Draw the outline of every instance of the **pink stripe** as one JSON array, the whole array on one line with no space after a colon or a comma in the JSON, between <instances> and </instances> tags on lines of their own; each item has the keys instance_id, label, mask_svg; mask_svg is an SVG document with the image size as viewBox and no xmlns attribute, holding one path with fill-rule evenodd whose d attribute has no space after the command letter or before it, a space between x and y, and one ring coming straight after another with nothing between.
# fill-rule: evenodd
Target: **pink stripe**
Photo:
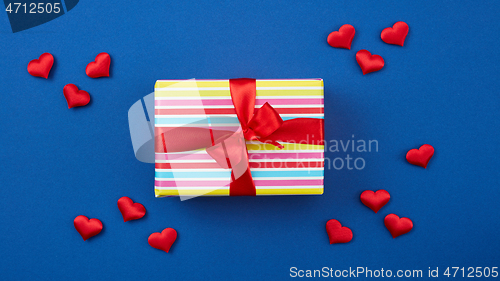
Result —
<instances>
[{"instance_id":1,"label":"pink stripe","mask_svg":"<svg viewBox=\"0 0 500 281\"><path fill-rule=\"evenodd\" d=\"M249 159L319 159L323 158L324 154L322 153L260 153L257 152L253 153L249 153ZM173 160L177 159L184 160L202 160L213 159L209 154L205 152L206 153L188 154L155 154L155 160Z\"/></svg>"},{"instance_id":2,"label":"pink stripe","mask_svg":"<svg viewBox=\"0 0 500 281\"><path fill-rule=\"evenodd\" d=\"M211 100L207 99L193 100L155 100L155 106L200 106L205 105L209 106L220 105L232 105L232 101L230 97L227 99L219 99ZM323 105L323 99L319 98L315 99L278 99L256 98L256 105L262 105L267 102L272 105Z\"/></svg>"},{"instance_id":3,"label":"pink stripe","mask_svg":"<svg viewBox=\"0 0 500 281\"><path fill-rule=\"evenodd\" d=\"M198 186L211 187L221 187L229 185L229 180L225 181L218 180L214 181L209 180L203 181L161 181L155 180L155 186L160 187L194 187ZM300 186L319 185L323 185L323 180L319 179L320 180L254 180L256 186Z\"/></svg>"},{"instance_id":4,"label":"pink stripe","mask_svg":"<svg viewBox=\"0 0 500 281\"><path fill-rule=\"evenodd\" d=\"M155 154L155 160L173 160L177 159L182 160L202 160L213 159L208 153L204 152L205 153L191 154L164 154Z\"/></svg>"},{"instance_id":5,"label":"pink stripe","mask_svg":"<svg viewBox=\"0 0 500 281\"><path fill-rule=\"evenodd\" d=\"M238 126L210 126L203 124L201 124L193 127L198 128L205 128L207 129L212 128L213 130L217 130L235 132L235 133L241 128L238 124ZM177 127L169 127L169 125L165 125L165 127L156 127L159 128L175 128ZM178 125L176 126L178 127L183 127L182 125ZM177 125L171 125L171 126L175 126Z\"/></svg>"}]
</instances>

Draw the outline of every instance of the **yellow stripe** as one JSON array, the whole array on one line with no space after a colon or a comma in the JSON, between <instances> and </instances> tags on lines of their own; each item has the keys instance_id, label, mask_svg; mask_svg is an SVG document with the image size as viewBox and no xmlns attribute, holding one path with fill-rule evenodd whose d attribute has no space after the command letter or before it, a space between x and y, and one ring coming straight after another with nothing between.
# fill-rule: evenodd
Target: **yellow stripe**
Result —
<instances>
[{"instance_id":1,"label":"yellow stripe","mask_svg":"<svg viewBox=\"0 0 500 281\"><path fill-rule=\"evenodd\" d=\"M287 81L265 80L257 80L256 83L256 87L303 87L314 86L316 87L323 86L323 80L308 80L292 81L294 80Z\"/></svg>"},{"instance_id":2,"label":"yellow stripe","mask_svg":"<svg viewBox=\"0 0 500 281\"><path fill-rule=\"evenodd\" d=\"M323 194L324 188L300 189L260 189L257 187L256 191L256 195L319 195ZM216 190L206 193L205 194L206 190L186 190L182 191L182 196L229 196L229 189L221 190ZM155 189L155 193L156 197L167 196L179 196L178 190L161 190Z\"/></svg>"},{"instance_id":3,"label":"yellow stripe","mask_svg":"<svg viewBox=\"0 0 500 281\"><path fill-rule=\"evenodd\" d=\"M171 86L177 88L205 87L229 87L229 80L206 81L192 80L186 80L182 81L157 81L154 88L163 88ZM323 80L301 80L297 81L289 80L285 81L271 80L256 80L256 87L296 87L319 86L323 87Z\"/></svg>"},{"instance_id":4,"label":"yellow stripe","mask_svg":"<svg viewBox=\"0 0 500 281\"><path fill-rule=\"evenodd\" d=\"M199 87L199 86L196 81L197 80L192 79L191 80L173 81L166 81L164 82L156 81L155 86L155 88L160 88L167 87L171 86L177 88L194 88Z\"/></svg>"},{"instance_id":5,"label":"yellow stripe","mask_svg":"<svg viewBox=\"0 0 500 281\"><path fill-rule=\"evenodd\" d=\"M193 91L155 91L155 97L194 97L198 96L203 97L230 97L230 90L201 90L199 91L195 90ZM323 97L323 90L297 90L257 90L256 93L257 97L268 96L310 96Z\"/></svg>"},{"instance_id":6,"label":"yellow stripe","mask_svg":"<svg viewBox=\"0 0 500 281\"><path fill-rule=\"evenodd\" d=\"M314 195L319 195L323 194L323 188L303 189L258 189L258 186L256 190L256 195L311 195L316 194Z\"/></svg>"},{"instance_id":7,"label":"yellow stripe","mask_svg":"<svg viewBox=\"0 0 500 281\"><path fill-rule=\"evenodd\" d=\"M283 147L285 148L281 149L271 144L267 144L261 143L263 144L246 144L247 150L278 150L305 150L303 151L310 150L324 150L324 146L322 145L299 144L289 143L282 143Z\"/></svg>"}]
</instances>

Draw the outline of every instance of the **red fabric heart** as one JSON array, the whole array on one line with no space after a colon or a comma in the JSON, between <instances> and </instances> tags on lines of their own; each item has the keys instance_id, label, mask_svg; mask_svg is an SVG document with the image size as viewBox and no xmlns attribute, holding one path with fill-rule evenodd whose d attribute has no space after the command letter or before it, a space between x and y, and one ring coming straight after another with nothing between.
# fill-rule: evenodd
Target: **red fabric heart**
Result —
<instances>
[{"instance_id":1,"label":"red fabric heart","mask_svg":"<svg viewBox=\"0 0 500 281\"><path fill-rule=\"evenodd\" d=\"M73 84L68 84L64 87L63 92L68 104L68 108L70 108L87 105L90 101L90 96L88 92L81 90L79 90L77 86Z\"/></svg>"},{"instance_id":2,"label":"red fabric heart","mask_svg":"<svg viewBox=\"0 0 500 281\"><path fill-rule=\"evenodd\" d=\"M94 62L90 62L87 66L86 69L86 73L89 77L93 78L104 77L109 77L109 71L111 59L108 53L103 52L97 55Z\"/></svg>"},{"instance_id":3,"label":"red fabric heart","mask_svg":"<svg viewBox=\"0 0 500 281\"><path fill-rule=\"evenodd\" d=\"M177 232L174 229L170 228L166 228L160 233L156 232L151 234L148 239L148 242L151 247L162 250L168 253L172 245L175 241L177 236Z\"/></svg>"},{"instance_id":4,"label":"red fabric heart","mask_svg":"<svg viewBox=\"0 0 500 281\"><path fill-rule=\"evenodd\" d=\"M399 236L407 233L413 228L413 224L411 220L408 218L402 217L404 218L398 218L400 217L394 214L390 214L386 216L384 220L384 224L391 234L393 238L395 238Z\"/></svg>"},{"instance_id":5,"label":"red fabric heart","mask_svg":"<svg viewBox=\"0 0 500 281\"><path fill-rule=\"evenodd\" d=\"M385 205L387 204L390 199L390 194L385 190L379 190L375 192L374 192L370 190L366 190L361 194L360 198L363 204L370 208L371 209L376 213Z\"/></svg>"},{"instance_id":6,"label":"red fabric heart","mask_svg":"<svg viewBox=\"0 0 500 281\"><path fill-rule=\"evenodd\" d=\"M381 38L384 42L388 44L392 44L396 45L403 46L404 44L405 39L409 31L409 27L405 22L399 21L394 24L392 28L390 27L384 29L381 33Z\"/></svg>"},{"instance_id":7,"label":"red fabric heart","mask_svg":"<svg viewBox=\"0 0 500 281\"><path fill-rule=\"evenodd\" d=\"M135 203L128 197L122 197L118 200L117 204L125 222L142 218L145 215L146 211L145 207L141 204L139 203Z\"/></svg>"},{"instance_id":8,"label":"red fabric heart","mask_svg":"<svg viewBox=\"0 0 500 281\"><path fill-rule=\"evenodd\" d=\"M346 243L351 241L353 237L353 234L351 230L347 227L342 227L341 223L338 220L332 219L326 223L326 229L329 237L330 243L331 244L342 243Z\"/></svg>"},{"instance_id":9,"label":"red fabric heart","mask_svg":"<svg viewBox=\"0 0 500 281\"><path fill-rule=\"evenodd\" d=\"M384 60L381 56L377 55L371 55L370 51L364 50L359 50L356 55L356 59L362 70L363 74L364 75L368 73L374 72L379 70L383 68L384 64Z\"/></svg>"},{"instance_id":10,"label":"red fabric heart","mask_svg":"<svg viewBox=\"0 0 500 281\"><path fill-rule=\"evenodd\" d=\"M84 241L100 233L103 228L103 226L102 222L98 219L93 218L89 220L86 216L80 215L81 216L77 216L74 220L74 225L76 229L82 237Z\"/></svg>"},{"instance_id":11,"label":"red fabric heart","mask_svg":"<svg viewBox=\"0 0 500 281\"><path fill-rule=\"evenodd\" d=\"M328 38L327 36L327 41L330 46L338 48L343 48L350 49L352 41L355 35L355 29L352 25L348 24L344 24L346 25L341 26L339 30L340 31L335 31L329 34Z\"/></svg>"},{"instance_id":12,"label":"red fabric heart","mask_svg":"<svg viewBox=\"0 0 500 281\"><path fill-rule=\"evenodd\" d=\"M434 152L434 148L431 145L425 144L418 149L411 149L411 150L407 152L406 157L407 161L412 164L420 166L426 168L427 165L430 160L433 156Z\"/></svg>"},{"instance_id":13,"label":"red fabric heart","mask_svg":"<svg viewBox=\"0 0 500 281\"><path fill-rule=\"evenodd\" d=\"M28 72L33 76L38 77L42 77L46 79L47 79L54 62L54 57L49 53L42 53L44 54L40 55L39 59L35 59L30 61L27 68Z\"/></svg>"}]
</instances>

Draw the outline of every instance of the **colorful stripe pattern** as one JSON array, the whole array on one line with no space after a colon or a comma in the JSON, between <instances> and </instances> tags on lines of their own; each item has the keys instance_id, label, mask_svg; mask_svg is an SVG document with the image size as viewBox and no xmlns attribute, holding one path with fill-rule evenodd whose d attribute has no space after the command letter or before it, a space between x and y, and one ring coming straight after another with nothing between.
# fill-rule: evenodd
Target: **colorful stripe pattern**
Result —
<instances>
[{"instance_id":1,"label":"colorful stripe pattern","mask_svg":"<svg viewBox=\"0 0 500 281\"><path fill-rule=\"evenodd\" d=\"M157 80L155 87L155 127L168 127L191 126L236 131L240 126L231 99L228 80L193 80ZM257 195L286 195L323 194L324 160L324 145L292 143L282 143L284 148L280 149L270 144L265 144L255 141L247 141L247 146L251 171L256 187ZM231 171L220 167L214 159L204 150L173 153L155 152L155 193L156 197L171 196L228 196ZM323 79L295 79L293 80L257 80L257 89L256 108L260 108L266 101L278 111L283 120L298 118L324 118L323 93Z\"/></svg>"}]
</instances>

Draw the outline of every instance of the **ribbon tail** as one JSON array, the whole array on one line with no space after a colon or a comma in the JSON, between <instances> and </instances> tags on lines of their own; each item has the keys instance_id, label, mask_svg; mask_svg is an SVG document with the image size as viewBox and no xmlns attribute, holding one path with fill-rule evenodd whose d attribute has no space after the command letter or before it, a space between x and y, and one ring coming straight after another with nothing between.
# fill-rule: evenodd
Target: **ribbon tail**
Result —
<instances>
[{"instance_id":1,"label":"ribbon tail","mask_svg":"<svg viewBox=\"0 0 500 281\"><path fill-rule=\"evenodd\" d=\"M256 196L256 188L249 168L247 168L245 172L239 177L236 179L232 180L230 184L230 196ZM232 179L233 179L233 171L231 175Z\"/></svg>"},{"instance_id":2,"label":"ribbon tail","mask_svg":"<svg viewBox=\"0 0 500 281\"><path fill-rule=\"evenodd\" d=\"M223 168L227 169L231 169L231 181L229 187L230 196L256 196L256 188L252 178L249 166L248 154L246 148L245 140L241 131L239 133L235 133L217 144L206 149L207 153Z\"/></svg>"}]
</instances>

